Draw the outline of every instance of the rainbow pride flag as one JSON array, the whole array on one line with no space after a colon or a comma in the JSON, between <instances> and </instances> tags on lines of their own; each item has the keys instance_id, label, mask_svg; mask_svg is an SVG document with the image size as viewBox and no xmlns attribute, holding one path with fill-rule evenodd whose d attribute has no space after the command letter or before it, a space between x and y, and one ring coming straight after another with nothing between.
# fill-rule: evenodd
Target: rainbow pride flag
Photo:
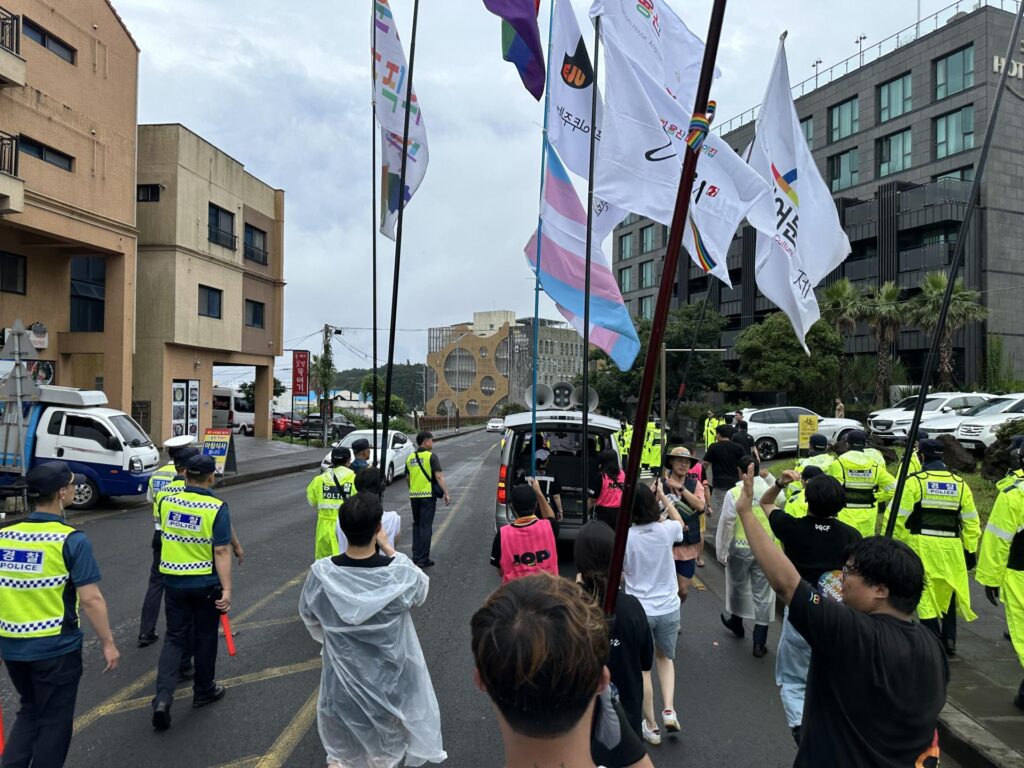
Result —
<instances>
[{"instance_id":1,"label":"rainbow pride flag","mask_svg":"<svg viewBox=\"0 0 1024 768\"><path fill-rule=\"evenodd\" d=\"M487 9L502 19L502 42L503 58L516 66L525 87L538 101L542 98L545 85L545 67L539 27L537 22L540 0L484 0L484 4Z\"/></svg>"}]
</instances>

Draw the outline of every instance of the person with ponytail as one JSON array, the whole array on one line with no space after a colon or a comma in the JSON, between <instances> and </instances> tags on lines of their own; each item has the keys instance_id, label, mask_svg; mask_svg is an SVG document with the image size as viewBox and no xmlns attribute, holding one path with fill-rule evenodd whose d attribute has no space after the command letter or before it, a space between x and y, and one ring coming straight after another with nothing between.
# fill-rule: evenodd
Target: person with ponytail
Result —
<instances>
[{"instance_id":1,"label":"person with ponytail","mask_svg":"<svg viewBox=\"0 0 1024 768\"><path fill-rule=\"evenodd\" d=\"M591 517L603 521L614 530L621 502L621 497L625 479L625 474L621 468L617 452L611 448L607 448L600 453L600 474L592 478L590 485L590 493L592 497L590 501Z\"/></svg>"}]
</instances>

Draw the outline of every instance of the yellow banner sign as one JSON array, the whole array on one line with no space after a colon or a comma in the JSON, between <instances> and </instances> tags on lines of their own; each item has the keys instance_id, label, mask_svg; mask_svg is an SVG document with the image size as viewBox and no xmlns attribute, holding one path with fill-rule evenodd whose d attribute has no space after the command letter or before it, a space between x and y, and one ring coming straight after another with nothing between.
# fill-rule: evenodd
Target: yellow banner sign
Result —
<instances>
[{"instance_id":1,"label":"yellow banner sign","mask_svg":"<svg viewBox=\"0 0 1024 768\"><path fill-rule=\"evenodd\" d=\"M799 443L798 445L800 449L809 449L809 438L818 431L818 417L814 415L799 415Z\"/></svg>"}]
</instances>

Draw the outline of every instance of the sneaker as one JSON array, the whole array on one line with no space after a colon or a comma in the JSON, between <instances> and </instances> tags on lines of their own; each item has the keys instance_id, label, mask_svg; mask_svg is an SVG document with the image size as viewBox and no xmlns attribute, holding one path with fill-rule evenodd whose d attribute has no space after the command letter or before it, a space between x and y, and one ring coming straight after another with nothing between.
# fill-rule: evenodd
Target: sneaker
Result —
<instances>
[{"instance_id":1,"label":"sneaker","mask_svg":"<svg viewBox=\"0 0 1024 768\"><path fill-rule=\"evenodd\" d=\"M201 696L193 695L193 708L199 708L220 700L225 696L226 690L225 686L216 683L213 690L206 694Z\"/></svg>"},{"instance_id":2,"label":"sneaker","mask_svg":"<svg viewBox=\"0 0 1024 768\"><path fill-rule=\"evenodd\" d=\"M722 612L720 615L721 623L738 638L742 639L745 635L742 619L727 613Z\"/></svg>"},{"instance_id":3,"label":"sneaker","mask_svg":"<svg viewBox=\"0 0 1024 768\"><path fill-rule=\"evenodd\" d=\"M656 726L651 728L648 724L645 718L642 722L642 734L644 741L652 745L661 745L661 737L660 730Z\"/></svg>"},{"instance_id":4,"label":"sneaker","mask_svg":"<svg viewBox=\"0 0 1024 768\"><path fill-rule=\"evenodd\" d=\"M662 714L664 727L669 731L677 732L681 730L677 716L673 709L665 709Z\"/></svg>"}]
</instances>

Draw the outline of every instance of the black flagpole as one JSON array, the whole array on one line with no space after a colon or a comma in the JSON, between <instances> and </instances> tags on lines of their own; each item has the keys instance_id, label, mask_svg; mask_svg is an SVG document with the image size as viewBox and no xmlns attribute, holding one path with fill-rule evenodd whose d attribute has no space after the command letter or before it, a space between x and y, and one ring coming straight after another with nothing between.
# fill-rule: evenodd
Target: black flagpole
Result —
<instances>
[{"instance_id":1,"label":"black flagpole","mask_svg":"<svg viewBox=\"0 0 1024 768\"><path fill-rule=\"evenodd\" d=\"M404 217L406 179L408 156L408 141L410 125L412 90L416 45L419 0L414 0L406 92L402 150L398 196L398 211L396 235L387 364L383 413L383 422L380 429L380 442L377 446L377 456L384 473L385 483L387 476L388 442L393 373L394 354L396 335L401 253Z\"/></svg>"},{"instance_id":2,"label":"black flagpole","mask_svg":"<svg viewBox=\"0 0 1024 768\"><path fill-rule=\"evenodd\" d=\"M609 573L604 607L607 614L614 614L621 577L630 517L636 485L639 480L640 461L645 431L634 427L620 509L618 515L614 548ZM661 279L644 365L636 409L635 424L646 424L649 415L671 297L672 280ZM698 156L697 152L687 147L669 235L669 239L661 276L675 276L690 203ZM699 83L693 111L694 115L706 113L727 0L715 0L710 21Z\"/></svg>"},{"instance_id":3,"label":"black flagpole","mask_svg":"<svg viewBox=\"0 0 1024 768\"><path fill-rule=\"evenodd\" d=\"M958 235L944 295L925 365L924 372L911 425L907 432L906 445L901 462L894 494L884 532L885 536L892 537L910 462L931 380L936 368L939 344L943 334L956 277L962 263L968 227L979 200L981 184L994 134L998 113L1007 82L1012 56L1017 46L1024 8L1024 1L1018 7L1008 46L1005 61L997 86L987 126L984 140L968 202Z\"/></svg>"},{"instance_id":4,"label":"black flagpole","mask_svg":"<svg viewBox=\"0 0 1024 768\"><path fill-rule=\"evenodd\" d=\"M377 430L378 400L377 368L378 364L378 319L377 272L378 268L377 253L377 230L378 226L376 205L377 201L377 140L378 130L376 114L376 66L375 55L377 31L376 18L376 0L371 0L371 71L375 86L372 91L371 170L372 194L371 199L372 287L372 367L373 429Z\"/></svg>"},{"instance_id":5,"label":"black flagpole","mask_svg":"<svg viewBox=\"0 0 1024 768\"><path fill-rule=\"evenodd\" d=\"M688 377L703 321L711 295L710 278L709 274L709 284L693 333L691 347L688 353L681 378L681 384L676 396L673 411L673 417L672 421L675 421L682 395L684 395Z\"/></svg>"},{"instance_id":6,"label":"black flagpole","mask_svg":"<svg viewBox=\"0 0 1024 768\"><path fill-rule=\"evenodd\" d=\"M582 483L584 511L587 503L589 484L588 464L589 460L589 360L591 277L593 237L592 226L593 222L594 178L596 147L598 92L597 77L598 73L601 17L597 16L594 22L595 28L594 51L592 73L593 78L589 146L589 159L586 238L582 353L583 357L583 373L582 384L583 392L581 453L582 457Z\"/></svg>"}]
</instances>

